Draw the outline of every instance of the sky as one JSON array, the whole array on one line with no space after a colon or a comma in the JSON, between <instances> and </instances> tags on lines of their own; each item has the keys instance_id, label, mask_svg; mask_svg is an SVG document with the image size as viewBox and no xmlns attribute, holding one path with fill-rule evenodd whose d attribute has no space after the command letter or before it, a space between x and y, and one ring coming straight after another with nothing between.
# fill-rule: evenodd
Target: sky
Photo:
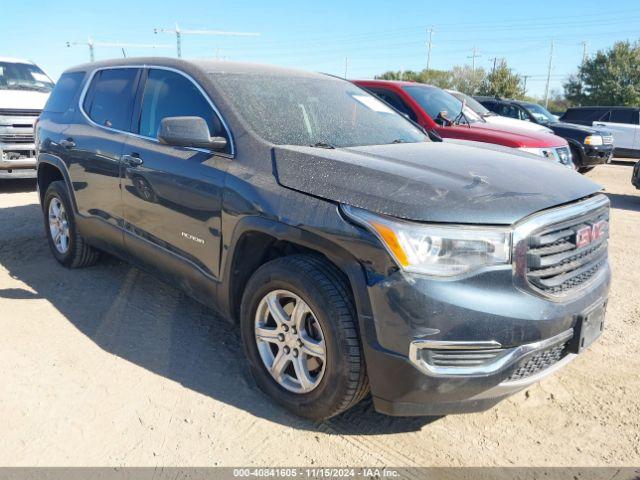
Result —
<instances>
[{"instance_id":1,"label":"sky","mask_svg":"<svg viewBox=\"0 0 640 480\"><path fill-rule=\"evenodd\" d=\"M33 60L55 80L66 68L89 61L87 41L90 36L94 42L154 45L158 47L125 47L127 57L153 55L176 56L176 41L174 33L154 33L154 28L173 29L177 23L182 30L213 30L261 34L257 36L182 35L183 58L215 58L273 64L329 73L354 78L369 78L388 70L422 70L427 64L427 29L432 27L431 69L447 69L455 65L471 64L472 50L477 48L476 67L491 68L495 57L504 58L515 72L527 76L527 93L536 97L544 94L551 42L555 44L550 88L559 90L569 74L575 72L584 55L582 42L586 42L588 55L609 47L617 40L640 40L640 2L636 0L553 0L399 1L393 2L353 0L273 0L269 1L215 0L176 1L126 0L93 1L85 0L3 0L0 17L0 55ZM121 48L95 45L96 60L124 56ZM66 47L66 41L79 44Z\"/></svg>"}]
</instances>

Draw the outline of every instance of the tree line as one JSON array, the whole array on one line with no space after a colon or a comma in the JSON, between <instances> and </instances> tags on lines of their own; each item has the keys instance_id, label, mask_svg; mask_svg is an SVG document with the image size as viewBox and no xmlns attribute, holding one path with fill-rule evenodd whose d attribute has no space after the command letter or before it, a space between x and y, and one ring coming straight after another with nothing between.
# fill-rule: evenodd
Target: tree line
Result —
<instances>
[{"instance_id":1,"label":"tree line","mask_svg":"<svg viewBox=\"0 0 640 480\"><path fill-rule=\"evenodd\" d=\"M549 98L549 110L554 111L562 111L571 106L607 105L640 106L640 42L616 42L611 48L599 51L579 65L576 73L570 76L563 85L563 91L552 91ZM457 65L448 70L425 69L421 71L387 71L375 77L380 79L413 81L435 85L441 88L457 90L472 95L498 96L504 98L540 101L540 99L527 96L525 78L509 67L505 59L496 62L493 69L473 68L468 65Z\"/></svg>"}]
</instances>

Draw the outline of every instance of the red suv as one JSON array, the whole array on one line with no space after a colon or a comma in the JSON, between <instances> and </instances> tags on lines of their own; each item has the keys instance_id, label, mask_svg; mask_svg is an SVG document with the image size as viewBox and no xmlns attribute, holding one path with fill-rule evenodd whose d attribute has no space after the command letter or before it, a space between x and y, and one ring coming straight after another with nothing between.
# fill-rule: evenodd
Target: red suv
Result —
<instances>
[{"instance_id":1,"label":"red suv","mask_svg":"<svg viewBox=\"0 0 640 480\"><path fill-rule=\"evenodd\" d=\"M571 153L566 140L550 133L540 133L501 125L489 124L467 107L463 109L463 103L454 96L435 86L411 82L376 80L356 80L354 83L377 96L427 130L434 130L443 138L457 139L495 144L518 149L554 160L568 167L572 167Z\"/></svg>"}]
</instances>

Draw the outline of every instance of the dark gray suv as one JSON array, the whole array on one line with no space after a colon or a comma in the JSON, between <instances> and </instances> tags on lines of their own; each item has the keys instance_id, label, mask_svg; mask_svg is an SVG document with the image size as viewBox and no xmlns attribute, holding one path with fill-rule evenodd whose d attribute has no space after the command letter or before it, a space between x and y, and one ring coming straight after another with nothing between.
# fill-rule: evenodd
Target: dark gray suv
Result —
<instances>
[{"instance_id":1,"label":"dark gray suv","mask_svg":"<svg viewBox=\"0 0 640 480\"><path fill-rule=\"evenodd\" d=\"M240 325L249 365L259 386L295 414L319 420L341 413L371 392L376 410L393 415L435 415L483 410L564 365L591 344L601 333L610 280L607 252L609 202L595 183L547 160L500 150L431 141L425 133L379 100L347 81L319 74L237 63L144 58L86 64L63 73L36 127L39 190L49 244L56 259L65 267L85 267L107 251L161 276Z\"/></svg>"}]
</instances>

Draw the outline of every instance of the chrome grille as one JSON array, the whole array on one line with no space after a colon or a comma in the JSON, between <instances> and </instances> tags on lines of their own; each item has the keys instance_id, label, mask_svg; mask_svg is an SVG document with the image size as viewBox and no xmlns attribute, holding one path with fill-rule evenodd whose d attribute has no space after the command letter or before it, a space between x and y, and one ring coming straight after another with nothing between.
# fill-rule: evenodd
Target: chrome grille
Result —
<instances>
[{"instance_id":1,"label":"chrome grille","mask_svg":"<svg viewBox=\"0 0 640 480\"><path fill-rule=\"evenodd\" d=\"M529 238L529 247L527 253L527 265L526 278L531 285L546 294L553 295L561 295L583 284L593 277L607 261L609 212L607 208L590 212L577 218L547 226L533 233ZM594 230L595 226L600 226L597 239ZM586 236L590 238L585 243Z\"/></svg>"},{"instance_id":2,"label":"chrome grille","mask_svg":"<svg viewBox=\"0 0 640 480\"><path fill-rule=\"evenodd\" d=\"M536 374L552 366L564 357L566 354L567 343L563 343L537 353L520 363L518 366L509 377L507 381L514 381L523 379Z\"/></svg>"},{"instance_id":3,"label":"chrome grille","mask_svg":"<svg viewBox=\"0 0 640 480\"><path fill-rule=\"evenodd\" d=\"M614 143L614 139L612 135L603 135L603 144L606 145L611 145Z\"/></svg>"},{"instance_id":4,"label":"chrome grille","mask_svg":"<svg viewBox=\"0 0 640 480\"><path fill-rule=\"evenodd\" d=\"M0 116L10 116L33 117L37 117L41 114L41 110L31 109L0 109Z\"/></svg>"},{"instance_id":5,"label":"chrome grille","mask_svg":"<svg viewBox=\"0 0 640 480\"><path fill-rule=\"evenodd\" d=\"M0 133L0 143L11 144L34 143L34 135L31 133L27 134L9 133Z\"/></svg>"},{"instance_id":6,"label":"chrome grille","mask_svg":"<svg viewBox=\"0 0 640 480\"><path fill-rule=\"evenodd\" d=\"M513 231L514 284L518 287L560 302L578 292L608 268L609 200L605 195L600 194L588 199L535 214L519 223Z\"/></svg>"},{"instance_id":7,"label":"chrome grille","mask_svg":"<svg viewBox=\"0 0 640 480\"><path fill-rule=\"evenodd\" d=\"M490 349L450 349L432 350L424 349L422 352L422 358L431 365L438 367L462 367L481 366L490 363L500 355L504 353L504 350L500 348L492 348Z\"/></svg>"}]
</instances>

